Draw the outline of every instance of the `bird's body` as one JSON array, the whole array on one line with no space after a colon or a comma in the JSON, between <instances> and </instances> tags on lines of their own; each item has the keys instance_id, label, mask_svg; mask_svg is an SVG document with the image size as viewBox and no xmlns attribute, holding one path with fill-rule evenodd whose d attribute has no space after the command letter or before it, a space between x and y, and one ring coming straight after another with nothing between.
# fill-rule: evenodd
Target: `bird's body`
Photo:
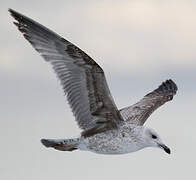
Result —
<instances>
[{"instance_id":1,"label":"bird's body","mask_svg":"<svg viewBox=\"0 0 196 180\"><path fill-rule=\"evenodd\" d=\"M125 122L117 129L110 130L105 132L96 134L89 137L84 137L82 136L77 138L69 139L60 139L55 140L53 139L42 140L44 144L45 143L52 142L57 145L58 144L59 144L59 149L58 148L58 146L55 147L60 150L64 150L64 149L69 142L70 146L71 144L79 150L88 151L94 152L100 154L125 154L130 152L134 152L141 149L145 147L145 145L142 141L142 134L144 127L142 126L136 126L136 125ZM74 150L71 147L70 151Z\"/></svg>"},{"instance_id":2,"label":"bird's body","mask_svg":"<svg viewBox=\"0 0 196 180\"><path fill-rule=\"evenodd\" d=\"M77 122L80 128L83 130L80 137L71 139L61 139L57 140L53 139L42 139L41 142L47 147L51 147L63 151L72 151L77 149L90 151L101 154L123 154L136 151L146 147L158 147L163 149L168 153L170 153L169 148L163 144L162 140L156 132L150 128L143 126L148 117L159 107L165 103L173 99L173 96L176 94L177 88L176 84L171 80L167 80L161 84L158 88L143 97L140 101L133 105L119 110L117 108L111 94L105 78L104 72L100 66L89 56L84 52L73 44L40 24L25 16L15 11L10 9L10 14L17 20L14 23L23 34L24 36L41 55L45 60L51 64L60 81Z\"/></svg>"},{"instance_id":3,"label":"bird's body","mask_svg":"<svg viewBox=\"0 0 196 180\"><path fill-rule=\"evenodd\" d=\"M101 154L124 154L132 152L134 152L143 148L145 148L144 147L140 140L143 127L134 125L126 122L117 129L112 130L97 134L94 135L86 138L82 138L80 139L81 143L80 142L79 149L81 150L85 150L90 151Z\"/></svg>"}]
</instances>

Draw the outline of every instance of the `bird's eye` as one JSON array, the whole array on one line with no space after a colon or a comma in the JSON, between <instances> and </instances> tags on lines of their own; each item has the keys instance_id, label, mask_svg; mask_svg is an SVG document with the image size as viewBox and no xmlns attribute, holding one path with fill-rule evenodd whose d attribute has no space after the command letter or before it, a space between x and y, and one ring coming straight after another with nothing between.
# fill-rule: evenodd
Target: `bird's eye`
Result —
<instances>
[{"instance_id":1,"label":"bird's eye","mask_svg":"<svg viewBox=\"0 0 196 180\"><path fill-rule=\"evenodd\" d=\"M152 138L155 139L157 139L157 136L152 134Z\"/></svg>"}]
</instances>

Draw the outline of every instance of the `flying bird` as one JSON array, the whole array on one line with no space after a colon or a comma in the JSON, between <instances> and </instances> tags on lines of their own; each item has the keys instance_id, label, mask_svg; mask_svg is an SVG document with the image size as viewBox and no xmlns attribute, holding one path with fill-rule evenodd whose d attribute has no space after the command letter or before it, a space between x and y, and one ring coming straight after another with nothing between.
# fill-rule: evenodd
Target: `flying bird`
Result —
<instances>
[{"instance_id":1,"label":"flying bird","mask_svg":"<svg viewBox=\"0 0 196 180\"><path fill-rule=\"evenodd\" d=\"M78 138L62 139L41 139L41 141L44 146L53 148L57 150L64 151L84 150L94 152L100 154L123 154L137 151L147 147L157 147L162 149L170 155L170 150L163 142L160 136L153 129L143 126L145 122L152 113L158 108L165 103L172 100L177 91L177 85L170 79L165 81L156 89L143 97L139 102L128 107L118 110L116 105L113 99L107 84L103 69L89 56L83 51L70 42L60 36L42 25L27 17L11 9L8 10L16 21L14 23L30 43L41 55L45 60L51 64L60 81L78 125L82 130L81 134Z\"/></svg>"}]
</instances>

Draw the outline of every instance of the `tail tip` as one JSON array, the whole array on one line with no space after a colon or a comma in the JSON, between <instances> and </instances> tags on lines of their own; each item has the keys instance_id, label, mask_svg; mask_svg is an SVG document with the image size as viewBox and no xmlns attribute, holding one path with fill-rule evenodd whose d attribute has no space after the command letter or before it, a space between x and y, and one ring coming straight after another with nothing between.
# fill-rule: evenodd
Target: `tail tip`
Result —
<instances>
[{"instance_id":1,"label":"tail tip","mask_svg":"<svg viewBox=\"0 0 196 180\"><path fill-rule=\"evenodd\" d=\"M77 143L75 144L74 145L72 141L71 143L69 139L67 140L62 140L46 139L41 139L41 142L45 147L50 148L50 147L56 149L56 150L65 151L72 151L77 149Z\"/></svg>"},{"instance_id":2,"label":"tail tip","mask_svg":"<svg viewBox=\"0 0 196 180\"><path fill-rule=\"evenodd\" d=\"M42 139L40 140L42 144L46 147L51 147L52 145L51 141L47 139Z\"/></svg>"}]
</instances>

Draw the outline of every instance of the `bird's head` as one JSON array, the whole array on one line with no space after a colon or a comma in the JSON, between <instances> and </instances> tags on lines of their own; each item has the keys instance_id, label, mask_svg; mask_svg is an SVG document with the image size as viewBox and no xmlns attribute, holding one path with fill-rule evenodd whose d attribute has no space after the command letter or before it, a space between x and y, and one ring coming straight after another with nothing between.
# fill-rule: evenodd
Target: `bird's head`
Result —
<instances>
[{"instance_id":1,"label":"bird's head","mask_svg":"<svg viewBox=\"0 0 196 180\"><path fill-rule=\"evenodd\" d=\"M166 153L170 154L171 152L169 148L163 143L160 137L154 130L150 128L144 127L142 135L143 137L144 142L143 140L143 142L146 147L157 147L163 149Z\"/></svg>"}]
</instances>

